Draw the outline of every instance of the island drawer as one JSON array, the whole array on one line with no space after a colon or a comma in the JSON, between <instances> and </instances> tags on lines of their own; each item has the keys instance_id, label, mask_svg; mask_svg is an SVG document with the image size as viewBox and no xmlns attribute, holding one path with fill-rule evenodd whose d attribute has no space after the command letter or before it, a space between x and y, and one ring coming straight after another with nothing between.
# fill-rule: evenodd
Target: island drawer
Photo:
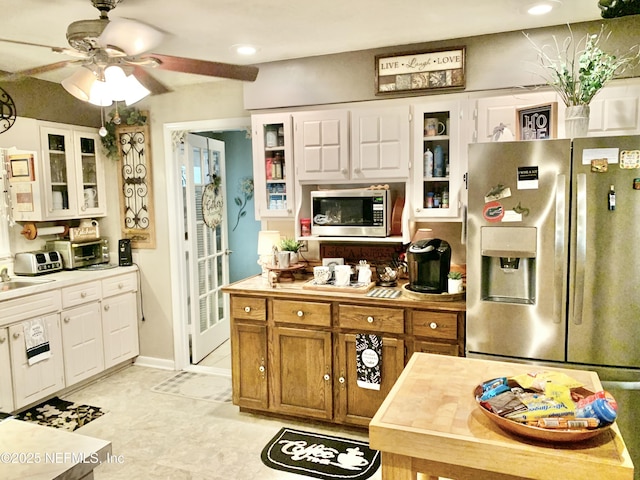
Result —
<instances>
[{"instance_id":1,"label":"island drawer","mask_svg":"<svg viewBox=\"0 0 640 480\"><path fill-rule=\"evenodd\" d=\"M327 303L303 301L273 300L273 318L274 322L318 326L331 326L331 305Z\"/></svg>"},{"instance_id":2,"label":"island drawer","mask_svg":"<svg viewBox=\"0 0 640 480\"><path fill-rule=\"evenodd\" d=\"M231 313L233 318L238 319L242 319L266 321L266 299L262 298L241 296L231 295Z\"/></svg>"},{"instance_id":3,"label":"island drawer","mask_svg":"<svg viewBox=\"0 0 640 480\"><path fill-rule=\"evenodd\" d=\"M372 307L353 305L340 304L339 308L338 323L340 328L344 328L358 330L400 334L404 333L404 310L400 308Z\"/></svg>"},{"instance_id":4,"label":"island drawer","mask_svg":"<svg viewBox=\"0 0 640 480\"><path fill-rule=\"evenodd\" d=\"M414 310L412 313L412 318L413 336L426 337L437 339L457 340L457 313L453 312L441 312Z\"/></svg>"}]
</instances>

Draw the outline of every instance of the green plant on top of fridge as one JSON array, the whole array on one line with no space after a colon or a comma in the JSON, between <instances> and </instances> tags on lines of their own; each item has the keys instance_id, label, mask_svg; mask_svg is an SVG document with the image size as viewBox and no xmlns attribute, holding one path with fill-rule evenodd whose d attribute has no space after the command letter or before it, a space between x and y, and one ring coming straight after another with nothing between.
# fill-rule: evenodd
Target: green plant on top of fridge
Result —
<instances>
[{"instance_id":1,"label":"green plant on top of fridge","mask_svg":"<svg viewBox=\"0 0 640 480\"><path fill-rule=\"evenodd\" d=\"M567 107L582 105L589 105L594 96L613 78L622 74L625 70L636 67L640 58L640 48L637 44L633 46L626 52L618 56L614 54L603 51L600 45L608 40L611 32L607 33L603 24L599 33L586 35L576 43L570 25L569 36L561 43L553 35L554 44L539 46L524 32L525 37L531 42L538 54L538 60L544 71L541 75L546 81L559 95Z\"/></svg>"}]
</instances>

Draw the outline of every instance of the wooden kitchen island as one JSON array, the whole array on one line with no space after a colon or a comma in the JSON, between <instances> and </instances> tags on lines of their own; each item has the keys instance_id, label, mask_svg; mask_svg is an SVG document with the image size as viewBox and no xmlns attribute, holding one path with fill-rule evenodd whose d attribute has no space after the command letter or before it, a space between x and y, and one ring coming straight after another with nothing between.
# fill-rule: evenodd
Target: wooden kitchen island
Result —
<instances>
[{"instance_id":1,"label":"wooden kitchen island","mask_svg":"<svg viewBox=\"0 0 640 480\"><path fill-rule=\"evenodd\" d=\"M301 277L292 282L276 283L273 289L265 279L257 275L222 288L224 292L230 294L231 312L231 339L233 402L243 410L318 420L366 428L401 373L413 352L425 352L450 356L464 355L465 301L420 301L404 293L401 286L390 289L398 297L392 298L369 297L364 289L320 290L306 288L310 277ZM381 378L379 391L357 386L356 343L358 333L377 335L381 342Z\"/></svg>"},{"instance_id":2,"label":"wooden kitchen island","mask_svg":"<svg viewBox=\"0 0 640 480\"><path fill-rule=\"evenodd\" d=\"M616 424L595 438L570 444L545 443L520 437L503 431L482 413L473 396L474 388L485 380L531 372L542 368L530 365L415 353L392 390L370 423L370 447L382 451L382 480L415 480L418 471L430 479L441 477L459 480L555 479L570 480L600 479L613 480L633 480L634 467ZM558 370L583 383L591 391L603 390L597 375L593 372L545 367L544 370Z\"/></svg>"}]
</instances>

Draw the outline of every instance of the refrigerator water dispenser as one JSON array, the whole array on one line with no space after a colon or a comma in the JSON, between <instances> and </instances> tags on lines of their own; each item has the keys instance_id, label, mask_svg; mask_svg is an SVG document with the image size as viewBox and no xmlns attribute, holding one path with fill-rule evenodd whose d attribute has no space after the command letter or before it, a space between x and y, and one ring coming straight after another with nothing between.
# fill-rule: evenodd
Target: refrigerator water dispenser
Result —
<instances>
[{"instance_id":1,"label":"refrigerator water dispenser","mask_svg":"<svg viewBox=\"0 0 640 480\"><path fill-rule=\"evenodd\" d=\"M482 266L481 271L481 299L484 301L523 304L534 305L536 298L536 256L537 250L536 227L504 227L481 227Z\"/></svg>"}]
</instances>

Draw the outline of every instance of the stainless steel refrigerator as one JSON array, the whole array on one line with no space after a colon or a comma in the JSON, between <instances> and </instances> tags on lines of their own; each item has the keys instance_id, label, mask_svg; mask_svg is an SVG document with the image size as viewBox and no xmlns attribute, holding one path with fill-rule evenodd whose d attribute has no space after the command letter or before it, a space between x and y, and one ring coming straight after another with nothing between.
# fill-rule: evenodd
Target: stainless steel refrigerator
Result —
<instances>
[{"instance_id":1,"label":"stainless steel refrigerator","mask_svg":"<svg viewBox=\"0 0 640 480\"><path fill-rule=\"evenodd\" d=\"M472 144L469 149L468 235L467 266L467 354L550 362L567 362L587 369L591 366L613 368L620 379L627 373L637 380L640 369L640 184L640 136L609 137Z\"/></svg>"}]
</instances>

